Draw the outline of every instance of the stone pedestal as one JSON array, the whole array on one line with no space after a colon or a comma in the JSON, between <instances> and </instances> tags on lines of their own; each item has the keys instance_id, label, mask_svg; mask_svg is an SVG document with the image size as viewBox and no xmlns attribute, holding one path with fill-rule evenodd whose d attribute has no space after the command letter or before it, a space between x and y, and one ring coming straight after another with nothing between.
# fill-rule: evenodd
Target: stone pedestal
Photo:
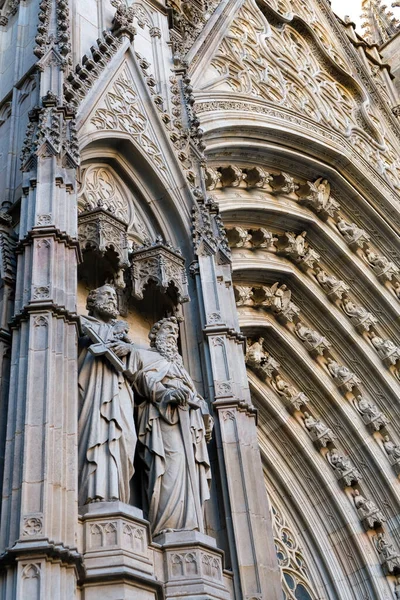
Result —
<instances>
[{"instance_id":1,"label":"stone pedestal","mask_svg":"<svg viewBox=\"0 0 400 600\"><path fill-rule=\"evenodd\" d=\"M83 585L83 593L82 600L113 600L118 597L118 600L151 600L162 597L162 584L156 577L154 571L154 555L153 548L149 547L150 541L148 522L143 519L142 511L132 506L119 502L105 503L101 502L87 505L80 510L82 526L82 540L84 563L86 573Z\"/></svg>"},{"instance_id":2,"label":"stone pedestal","mask_svg":"<svg viewBox=\"0 0 400 600\"><path fill-rule=\"evenodd\" d=\"M160 535L154 538L154 543L160 544L163 549L165 581L165 597L169 600L175 600L186 597L195 600L228 600L232 597L228 587L229 583L224 576L223 567L223 552L217 548L215 540L207 535L194 531L185 531L183 532L173 532Z\"/></svg>"}]
</instances>

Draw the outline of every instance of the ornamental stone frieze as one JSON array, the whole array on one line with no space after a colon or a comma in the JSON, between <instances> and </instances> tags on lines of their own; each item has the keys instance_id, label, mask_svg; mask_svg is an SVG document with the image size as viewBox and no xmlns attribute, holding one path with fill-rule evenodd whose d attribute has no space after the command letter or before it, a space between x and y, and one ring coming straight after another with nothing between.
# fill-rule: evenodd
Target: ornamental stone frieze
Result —
<instances>
[{"instance_id":1,"label":"ornamental stone frieze","mask_svg":"<svg viewBox=\"0 0 400 600\"><path fill-rule=\"evenodd\" d=\"M144 290L150 281L154 282L162 293L166 293L170 285L174 287L177 293L177 302L182 303L189 301L188 285L185 267L185 261L179 249L174 249L171 245L164 242L158 238L154 244L137 248L131 254L131 259L132 263L131 270L132 294L137 299L143 299Z\"/></svg>"},{"instance_id":2,"label":"ornamental stone frieze","mask_svg":"<svg viewBox=\"0 0 400 600\"><path fill-rule=\"evenodd\" d=\"M397 365L400 355L400 351L392 341L380 337L373 329L380 325L377 317L356 301L350 293L350 286L345 282L334 275L329 273L322 267L320 255L312 249L306 239L307 232L296 234L292 232L278 233L269 232L263 228L259 235L260 230L236 226L228 227L227 234L231 247L248 249L255 252L259 251L261 246L253 240L267 238L268 242L263 250L289 258L304 271L311 278L319 284L326 294L327 298L341 310L348 318L360 335L368 333L371 343L386 366L391 367L395 377L400 377ZM234 285L237 305L269 308L283 322L289 321L297 323L301 310L290 300L291 294L284 283L280 288L278 282L271 287L265 286ZM243 254L243 258L249 258L248 254ZM276 246L272 244L272 240L276 240Z\"/></svg>"}]
</instances>

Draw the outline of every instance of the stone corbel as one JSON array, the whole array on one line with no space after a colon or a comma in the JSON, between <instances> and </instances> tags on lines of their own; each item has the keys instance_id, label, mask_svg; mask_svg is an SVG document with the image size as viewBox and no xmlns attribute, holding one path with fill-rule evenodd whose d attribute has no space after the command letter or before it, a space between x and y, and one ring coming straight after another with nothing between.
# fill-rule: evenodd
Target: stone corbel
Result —
<instances>
[{"instance_id":1,"label":"stone corbel","mask_svg":"<svg viewBox=\"0 0 400 600\"><path fill-rule=\"evenodd\" d=\"M151 281L155 282L160 289L162 293L166 292L170 284L174 286L177 292L177 299L180 304L189 301L187 277L185 267L185 261L179 250L173 248L169 245L159 240L151 246L144 246L134 251L131 257L131 269L132 291L133 296L138 299L143 299L144 288Z\"/></svg>"},{"instance_id":2,"label":"stone corbel","mask_svg":"<svg viewBox=\"0 0 400 600\"><path fill-rule=\"evenodd\" d=\"M79 241L82 251L86 249L95 249L103 256L107 250L112 249L118 255L118 265L121 269L126 268L129 264L127 237L127 225L121 220L108 211L101 208L97 208L93 210L80 213L78 219L78 227Z\"/></svg>"}]
</instances>

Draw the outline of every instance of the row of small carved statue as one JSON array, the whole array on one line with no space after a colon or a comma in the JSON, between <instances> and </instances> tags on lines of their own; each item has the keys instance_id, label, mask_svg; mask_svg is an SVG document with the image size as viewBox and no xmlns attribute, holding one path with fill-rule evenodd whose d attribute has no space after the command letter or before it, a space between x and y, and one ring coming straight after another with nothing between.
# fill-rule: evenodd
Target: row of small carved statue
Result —
<instances>
[{"instance_id":1,"label":"row of small carved statue","mask_svg":"<svg viewBox=\"0 0 400 600\"><path fill-rule=\"evenodd\" d=\"M280 373L280 364L264 348L264 339L260 337L257 341L249 340L246 356L246 363L260 378L271 386L275 392L286 400L287 409L291 412L299 412L304 426L317 449L321 452L333 469L337 479L344 488L353 487L351 497L359 518L366 530L377 530L377 534L373 539L385 573L400 575L400 555L388 533L384 531L383 525L386 519L382 511L375 502L361 494L359 490L359 482L363 477L348 457L336 448L337 435L321 420L313 416L307 406L310 401L306 394L295 387ZM400 475L400 446L393 442L386 430L388 420L373 402L358 393L353 398L353 404L370 430L375 431L383 430L382 444L391 464ZM359 384L360 380L345 367L328 357L327 362L327 369L339 387L347 394L349 390Z\"/></svg>"},{"instance_id":2,"label":"row of small carved statue","mask_svg":"<svg viewBox=\"0 0 400 600\"><path fill-rule=\"evenodd\" d=\"M255 236L258 241L261 236L267 240L270 245L276 242L275 251L292 260L298 265L303 267L309 276L321 286L330 300L346 314L356 329L361 334L368 333L367 338L380 358L396 378L400 379L400 373L397 365L400 358L400 348L392 340L383 338L377 331L378 319L349 295L350 286L332 274L328 273L320 264L320 256L305 240L306 232L297 235L291 232L285 232L280 238L264 230L251 230L253 234L245 233L250 237ZM272 286L257 286L235 285L237 305L271 308L281 321L295 322L297 332L300 309L291 300L291 293L287 286L276 283ZM237 247L241 244L244 234L242 228L236 227L227 231L233 247ZM330 344L321 335L321 344ZM238 236L242 236L240 242L236 241Z\"/></svg>"},{"instance_id":3,"label":"row of small carved statue","mask_svg":"<svg viewBox=\"0 0 400 600\"><path fill-rule=\"evenodd\" d=\"M303 184L296 181L290 174L283 172L272 174L259 166L243 169L235 165L228 166L215 168L209 167L206 173L206 183L209 190L230 187L237 188L243 186L248 189L255 189L276 194L283 194L296 202L300 202L310 208L318 217L332 225L334 229L340 233L344 240L351 249L361 255L365 262L373 271L379 280L384 283L389 282L396 296L400 299L400 269L386 257L380 254L378 250L370 244L370 234L353 222L349 222L340 204L331 195L331 187L328 181L320 176L314 182L308 181Z\"/></svg>"}]
</instances>

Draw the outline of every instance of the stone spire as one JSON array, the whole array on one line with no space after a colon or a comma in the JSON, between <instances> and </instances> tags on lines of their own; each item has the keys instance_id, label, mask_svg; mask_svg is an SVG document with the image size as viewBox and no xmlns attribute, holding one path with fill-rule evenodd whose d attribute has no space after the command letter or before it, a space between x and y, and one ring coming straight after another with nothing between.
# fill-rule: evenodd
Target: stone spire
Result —
<instances>
[{"instance_id":1,"label":"stone spire","mask_svg":"<svg viewBox=\"0 0 400 600\"><path fill-rule=\"evenodd\" d=\"M382 45L395 35L400 29L400 23L386 5L382 4L380 0L362 0L362 9L361 18L364 19L362 26L365 32L365 37L368 42L372 44ZM392 3L392 6L400 5L399 1Z\"/></svg>"}]
</instances>

